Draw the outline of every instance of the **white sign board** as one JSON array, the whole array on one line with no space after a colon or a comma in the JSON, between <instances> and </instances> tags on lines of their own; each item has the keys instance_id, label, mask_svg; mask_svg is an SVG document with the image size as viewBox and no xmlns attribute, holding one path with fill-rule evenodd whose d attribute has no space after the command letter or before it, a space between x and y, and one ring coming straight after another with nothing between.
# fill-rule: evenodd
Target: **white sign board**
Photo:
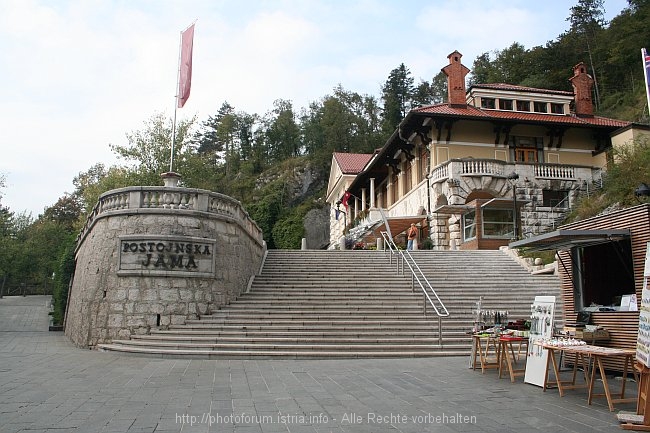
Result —
<instances>
[{"instance_id":1,"label":"white sign board","mask_svg":"<svg viewBox=\"0 0 650 433\"><path fill-rule=\"evenodd\" d=\"M525 373L524 382L539 386L543 386L547 368L548 351L535 343L553 336L555 305L555 296L536 296L533 304L531 308L531 324L526 367Z\"/></svg>"},{"instance_id":2,"label":"white sign board","mask_svg":"<svg viewBox=\"0 0 650 433\"><path fill-rule=\"evenodd\" d=\"M639 327L636 350L636 358L638 362L650 368L650 290L648 287L648 279L650 276L650 241L647 246L647 247L644 271L644 277L639 318Z\"/></svg>"}]
</instances>

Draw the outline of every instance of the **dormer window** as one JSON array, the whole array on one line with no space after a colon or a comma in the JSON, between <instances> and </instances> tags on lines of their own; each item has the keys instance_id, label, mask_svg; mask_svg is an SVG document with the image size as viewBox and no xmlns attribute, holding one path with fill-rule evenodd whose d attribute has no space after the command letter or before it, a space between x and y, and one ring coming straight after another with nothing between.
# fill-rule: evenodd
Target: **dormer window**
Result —
<instances>
[{"instance_id":1,"label":"dormer window","mask_svg":"<svg viewBox=\"0 0 650 433\"><path fill-rule=\"evenodd\" d=\"M509 111L513 110L513 101L510 99L499 99L499 109L504 110L509 110Z\"/></svg>"},{"instance_id":2,"label":"dormer window","mask_svg":"<svg viewBox=\"0 0 650 433\"><path fill-rule=\"evenodd\" d=\"M545 102L534 102L534 111L540 113L547 113L548 108L547 107L547 103Z\"/></svg>"},{"instance_id":3,"label":"dormer window","mask_svg":"<svg viewBox=\"0 0 650 433\"><path fill-rule=\"evenodd\" d=\"M562 104L555 103L551 103L551 113L556 114L565 114L564 111L564 105Z\"/></svg>"},{"instance_id":4,"label":"dormer window","mask_svg":"<svg viewBox=\"0 0 650 433\"><path fill-rule=\"evenodd\" d=\"M519 101L519 99L516 103L517 111L522 111L529 112L530 110L530 101Z\"/></svg>"},{"instance_id":5,"label":"dormer window","mask_svg":"<svg viewBox=\"0 0 650 433\"><path fill-rule=\"evenodd\" d=\"M496 108L495 99L493 98L481 98L481 108L488 109L494 109Z\"/></svg>"}]
</instances>

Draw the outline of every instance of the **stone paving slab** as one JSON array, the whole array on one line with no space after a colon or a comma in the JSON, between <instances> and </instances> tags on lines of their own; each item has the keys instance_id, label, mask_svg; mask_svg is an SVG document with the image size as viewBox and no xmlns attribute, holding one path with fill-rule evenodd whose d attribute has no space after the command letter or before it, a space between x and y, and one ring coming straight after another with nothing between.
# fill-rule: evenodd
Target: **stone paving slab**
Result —
<instances>
[{"instance_id":1,"label":"stone paving slab","mask_svg":"<svg viewBox=\"0 0 650 433\"><path fill-rule=\"evenodd\" d=\"M617 405L610 413L603 398L588 406L586 390L569 391L561 398L556 390L543 391L540 387L498 378L495 371L483 373L468 369L467 357L345 360L211 360L150 358L80 349L73 346L61 332L48 332L49 297L5 297L0 300L0 433L135 432L142 433L201 432L261 433L432 432L600 432L621 431L615 416L618 410L634 411L634 404ZM631 382L628 389L634 394L637 386ZM615 390L622 383L613 379Z\"/></svg>"}]
</instances>

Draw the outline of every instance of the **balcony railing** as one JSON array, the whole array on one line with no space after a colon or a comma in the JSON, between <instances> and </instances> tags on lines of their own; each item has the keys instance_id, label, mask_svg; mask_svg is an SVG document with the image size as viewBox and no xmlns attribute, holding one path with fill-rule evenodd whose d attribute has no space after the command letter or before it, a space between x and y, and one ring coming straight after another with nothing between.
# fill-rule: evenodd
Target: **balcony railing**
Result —
<instances>
[{"instance_id":1,"label":"balcony railing","mask_svg":"<svg viewBox=\"0 0 650 433\"><path fill-rule=\"evenodd\" d=\"M452 179L456 179L462 176L495 176L504 177L514 171L522 178L526 177L530 178L568 180L584 179L588 181L599 181L601 169L584 166L543 163L512 163L490 159L472 159L452 159L441 164L432 170L431 181L436 182Z\"/></svg>"},{"instance_id":2,"label":"balcony railing","mask_svg":"<svg viewBox=\"0 0 650 433\"><path fill-rule=\"evenodd\" d=\"M77 239L78 247L97 219L105 214L124 211L149 210L165 210L181 213L194 211L205 212L235 220L254 239L259 243L263 243L262 231L243 208L240 202L226 195L205 190L177 187L147 186L149 187L129 187L109 191L101 195L97 203L89 215Z\"/></svg>"}]
</instances>

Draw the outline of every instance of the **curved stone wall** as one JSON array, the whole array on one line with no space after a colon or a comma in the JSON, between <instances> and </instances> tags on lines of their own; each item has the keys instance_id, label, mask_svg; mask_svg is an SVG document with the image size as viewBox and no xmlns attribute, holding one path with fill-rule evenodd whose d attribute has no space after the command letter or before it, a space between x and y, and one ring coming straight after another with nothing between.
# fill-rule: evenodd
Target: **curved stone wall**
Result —
<instances>
[{"instance_id":1,"label":"curved stone wall","mask_svg":"<svg viewBox=\"0 0 650 433\"><path fill-rule=\"evenodd\" d=\"M146 334L153 327L166 327L214 311L237 297L247 286L250 278L258 272L265 253L265 247L261 231L236 200L224 195L203 190L172 187L132 187L110 191L101 196L78 239L75 274L69 293L64 332L78 346L87 347L136 334Z\"/></svg>"}]
</instances>

